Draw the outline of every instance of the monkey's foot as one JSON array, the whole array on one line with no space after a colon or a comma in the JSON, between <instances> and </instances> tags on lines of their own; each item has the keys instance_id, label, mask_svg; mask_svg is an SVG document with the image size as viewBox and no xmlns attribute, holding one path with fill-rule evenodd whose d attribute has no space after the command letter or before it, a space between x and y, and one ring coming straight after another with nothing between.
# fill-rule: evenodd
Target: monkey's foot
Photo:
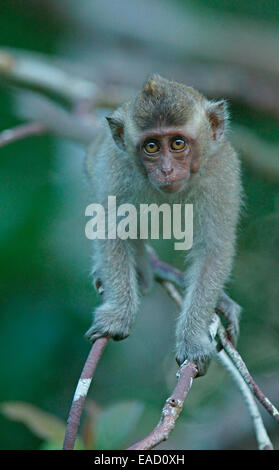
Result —
<instances>
[{"instance_id":1,"label":"monkey's foot","mask_svg":"<svg viewBox=\"0 0 279 470\"><path fill-rule=\"evenodd\" d=\"M203 335L194 338L185 336L185 337L178 339L177 346L176 361L180 367L186 359L193 362L196 364L198 371L197 377L205 375L207 371L210 362L215 350L213 339L212 338L212 342L209 337Z\"/></svg>"},{"instance_id":2,"label":"monkey's foot","mask_svg":"<svg viewBox=\"0 0 279 470\"><path fill-rule=\"evenodd\" d=\"M86 333L85 336L92 342L101 337L110 337L117 341L122 340L129 336L131 324L131 318L127 314L121 315L118 310L111 307L105 303L97 308L95 312L95 316L93 325L89 329Z\"/></svg>"},{"instance_id":3,"label":"monkey's foot","mask_svg":"<svg viewBox=\"0 0 279 470\"><path fill-rule=\"evenodd\" d=\"M209 366L211 360L211 356L195 356L194 354L193 358L191 355L186 357L185 356L178 353L176 356L176 360L179 366L180 366L187 360L189 360L195 363L197 367L198 371L198 373L196 377L200 377L205 375Z\"/></svg>"},{"instance_id":4,"label":"monkey's foot","mask_svg":"<svg viewBox=\"0 0 279 470\"><path fill-rule=\"evenodd\" d=\"M216 310L221 313L227 322L226 329L228 336L230 340L234 346L236 345L239 333L239 321L242 309L239 305L223 292L222 292L217 303Z\"/></svg>"}]
</instances>

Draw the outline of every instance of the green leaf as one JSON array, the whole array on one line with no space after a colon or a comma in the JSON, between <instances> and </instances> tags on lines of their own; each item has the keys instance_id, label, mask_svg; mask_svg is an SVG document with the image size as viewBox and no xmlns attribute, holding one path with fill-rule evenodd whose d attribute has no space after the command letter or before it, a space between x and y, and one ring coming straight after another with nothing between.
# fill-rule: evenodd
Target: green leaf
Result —
<instances>
[{"instance_id":1,"label":"green leaf","mask_svg":"<svg viewBox=\"0 0 279 470\"><path fill-rule=\"evenodd\" d=\"M95 434L96 436L96 440L95 444L96 448L104 450L109 449L119 449L123 445L139 419L143 411L144 407L142 403L134 401L126 401L128 402L123 402L107 407L102 413L96 424Z\"/></svg>"},{"instance_id":2,"label":"green leaf","mask_svg":"<svg viewBox=\"0 0 279 470\"><path fill-rule=\"evenodd\" d=\"M0 411L7 417L12 420L24 423L34 434L44 439L56 442L63 442L65 431L65 426L64 422L53 415L43 411L36 407L27 403L21 402L3 402L0 407Z\"/></svg>"}]
</instances>

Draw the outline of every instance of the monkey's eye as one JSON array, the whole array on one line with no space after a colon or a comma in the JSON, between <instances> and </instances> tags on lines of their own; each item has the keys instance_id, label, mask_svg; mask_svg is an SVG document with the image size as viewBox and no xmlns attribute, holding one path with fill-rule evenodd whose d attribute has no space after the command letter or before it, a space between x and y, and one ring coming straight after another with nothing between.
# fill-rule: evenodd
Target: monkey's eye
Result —
<instances>
[{"instance_id":1,"label":"monkey's eye","mask_svg":"<svg viewBox=\"0 0 279 470\"><path fill-rule=\"evenodd\" d=\"M149 154L153 154L157 152L158 152L159 148L159 143L155 141L152 140L150 141L145 142L143 148L145 152Z\"/></svg>"},{"instance_id":2,"label":"monkey's eye","mask_svg":"<svg viewBox=\"0 0 279 470\"><path fill-rule=\"evenodd\" d=\"M171 142L171 149L177 151L183 150L186 144L185 139L181 137L175 137Z\"/></svg>"}]
</instances>

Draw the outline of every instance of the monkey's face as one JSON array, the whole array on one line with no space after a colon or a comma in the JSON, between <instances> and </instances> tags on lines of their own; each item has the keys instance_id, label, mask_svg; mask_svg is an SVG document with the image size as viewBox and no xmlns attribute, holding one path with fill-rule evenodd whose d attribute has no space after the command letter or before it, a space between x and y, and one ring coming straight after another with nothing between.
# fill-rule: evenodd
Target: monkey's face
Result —
<instances>
[{"instance_id":1,"label":"monkey's face","mask_svg":"<svg viewBox=\"0 0 279 470\"><path fill-rule=\"evenodd\" d=\"M142 135L138 145L141 163L143 164L150 182L159 190L168 193L175 193L182 190L186 184L190 176L191 171L197 171L197 158L195 158L194 143L192 139L186 135L184 129L175 127L176 128L159 128L150 130Z\"/></svg>"}]
</instances>

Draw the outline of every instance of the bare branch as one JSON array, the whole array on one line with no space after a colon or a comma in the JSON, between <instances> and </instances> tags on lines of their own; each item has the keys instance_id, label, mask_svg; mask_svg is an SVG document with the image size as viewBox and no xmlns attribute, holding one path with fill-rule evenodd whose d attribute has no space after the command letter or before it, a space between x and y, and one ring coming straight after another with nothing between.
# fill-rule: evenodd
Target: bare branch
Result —
<instances>
[{"instance_id":1,"label":"bare branch","mask_svg":"<svg viewBox=\"0 0 279 470\"><path fill-rule=\"evenodd\" d=\"M33 136L46 134L49 130L45 124L38 122L33 123L25 124L9 129L0 132L0 147L3 147L11 143Z\"/></svg>"},{"instance_id":2,"label":"bare branch","mask_svg":"<svg viewBox=\"0 0 279 470\"><path fill-rule=\"evenodd\" d=\"M273 447L267 434L256 404L251 394L250 389L253 393L272 415L278 420L277 410L262 392L252 378L239 354L228 339L226 332L219 319L218 315L216 313L215 318L217 320L212 322L212 329L217 329L218 335L225 350L228 352L224 345L224 342L231 349L234 351L234 356L238 357L237 365L229 353L230 358L220 353L217 356L233 377L244 397L248 407L254 426L259 448L265 450L272 450ZM161 280L161 283L169 295L180 308L182 304L182 298L171 282ZM150 253L154 261L157 256L154 250L151 249ZM164 264L164 270L159 272L161 274L165 274L168 265ZM216 331L211 335L214 337ZM245 377L243 374L245 371Z\"/></svg>"},{"instance_id":3,"label":"bare branch","mask_svg":"<svg viewBox=\"0 0 279 470\"><path fill-rule=\"evenodd\" d=\"M218 330L218 335L220 339L222 345L225 350L235 365L237 369L245 381L249 388L255 396L266 409L271 416L273 416L276 421L279 422L279 412L277 409L263 393L250 374L243 360L240 355L234 347L227 337L224 327L220 323Z\"/></svg>"},{"instance_id":4,"label":"bare branch","mask_svg":"<svg viewBox=\"0 0 279 470\"><path fill-rule=\"evenodd\" d=\"M89 144L91 142L102 125L101 120L96 118L93 113L89 114L88 110L84 101L79 102L75 113L70 113L47 98L34 92L27 91L16 94L18 109L17 115L25 119L35 119L35 122L25 124L0 132L0 148L19 140L36 135L42 135L47 133L61 138L65 138L85 144Z\"/></svg>"},{"instance_id":5,"label":"bare branch","mask_svg":"<svg viewBox=\"0 0 279 470\"><path fill-rule=\"evenodd\" d=\"M99 360L110 338L100 338L96 340L91 349L88 357L81 374L75 393L67 422L66 432L63 446L63 450L73 450L76 438L83 406L94 374Z\"/></svg>"},{"instance_id":6,"label":"bare branch","mask_svg":"<svg viewBox=\"0 0 279 470\"><path fill-rule=\"evenodd\" d=\"M145 57L138 57L136 62L130 67L132 57L120 55L117 62L117 69L113 64L110 56L106 59L102 56L102 62L98 63L98 57L94 57L94 65L92 69L92 81L80 76L82 68L77 64L66 63L61 59L48 58L48 56L14 49L0 49L0 76L8 80L30 88L38 88L47 93L54 93L67 99L72 102L83 100L95 101L95 106L116 107L131 96L137 86L141 84L145 76L155 68L158 73L169 76L169 66L164 60ZM210 97L224 97L241 101L250 106L273 115L279 117L279 87L278 80L267 75L253 71L246 70L244 65L240 67L231 64L211 63L207 64L189 60L185 66L179 56L172 66L172 75L177 80L189 83ZM94 81L96 78L103 85L99 88Z\"/></svg>"},{"instance_id":7,"label":"bare branch","mask_svg":"<svg viewBox=\"0 0 279 470\"><path fill-rule=\"evenodd\" d=\"M197 374L197 369L194 363L192 362L185 361L180 368L178 374L178 382L171 396L167 399L162 411L162 415L158 424L154 429L147 437L130 447L128 450L148 450L152 449L163 441L168 439L170 432L174 429L176 421L180 414L185 400L192 385L193 380Z\"/></svg>"},{"instance_id":8,"label":"bare branch","mask_svg":"<svg viewBox=\"0 0 279 470\"><path fill-rule=\"evenodd\" d=\"M245 401L246 404L253 423L254 428L259 450L273 450L273 446L266 431L263 421L254 398L249 388L233 363L224 350L221 350L216 356L221 363L227 370L236 384Z\"/></svg>"},{"instance_id":9,"label":"bare branch","mask_svg":"<svg viewBox=\"0 0 279 470\"><path fill-rule=\"evenodd\" d=\"M56 65L46 56L28 52L13 50L0 50L0 76L28 87L36 87L47 93L54 92L58 95L68 99L74 104L74 112L70 113L46 98L38 94L24 91L15 95L17 101L16 114L25 120L35 121L47 127L49 131L55 135L88 144L93 140L101 125L100 119L92 113L92 108L109 107L116 107L126 100L134 91L134 87L129 86L130 80L135 86L140 76L135 67L140 66L148 69L148 65L142 64L140 58L133 68L125 67L118 67L117 84L112 84L114 74L113 66L102 67L111 69L111 73L98 72L98 81L103 84L99 89L93 81L75 75L75 69L79 74L78 64L67 67L72 71L64 70L63 66ZM279 117L279 86L277 80L250 72L238 67L219 64L203 64L188 62L186 67L179 60L175 65L175 73L176 79L186 81L194 85L208 96L224 96L230 99L241 100L258 110L268 112ZM235 146L241 153L244 161L262 174L266 178L277 181L279 175L278 146L266 142L250 130L243 126L232 125L231 139ZM180 285L180 275L169 270L167 274L174 275L170 281ZM164 63L160 62L157 66L158 71L167 75L168 69ZM164 263L159 261L154 272L164 270ZM6 137L11 134L8 130L2 137L6 139L3 144L7 144L11 141ZM30 135L37 135L32 126ZM19 132L17 140L21 138ZM11 142L15 141L12 136Z\"/></svg>"},{"instance_id":10,"label":"bare branch","mask_svg":"<svg viewBox=\"0 0 279 470\"><path fill-rule=\"evenodd\" d=\"M50 99L38 93L30 91L21 91L15 95L15 102L16 112L19 117L23 119L34 119L46 125L53 135L87 144L91 142L98 132L102 124L100 119L96 118L92 110L85 115L79 105L84 109L84 100L77 102L73 112L69 112L59 105L54 102Z\"/></svg>"},{"instance_id":11,"label":"bare branch","mask_svg":"<svg viewBox=\"0 0 279 470\"><path fill-rule=\"evenodd\" d=\"M147 245L147 249L149 257L155 278L160 282L163 281L168 281L172 282L178 286L178 287L183 288L184 286L184 276L182 272L176 268L160 260L155 251L150 245Z\"/></svg>"},{"instance_id":12,"label":"bare branch","mask_svg":"<svg viewBox=\"0 0 279 470\"><path fill-rule=\"evenodd\" d=\"M5 78L20 84L38 88L57 94L71 101L75 101L85 99L93 99L98 91L96 84L92 82L66 72L53 64L44 55L42 61L37 54L13 50L0 50L0 74Z\"/></svg>"},{"instance_id":13,"label":"bare branch","mask_svg":"<svg viewBox=\"0 0 279 470\"><path fill-rule=\"evenodd\" d=\"M272 450L272 445L267 434L258 410L250 391L244 382L245 381L254 394L275 418L278 422L278 411L263 394L253 380L241 358L228 339L224 328L216 314L211 326L211 334L214 338L217 331L223 346L230 358L223 352L219 353L218 358L231 374L236 382L246 401L254 426L259 448L266 450ZM184 402L191 387L193 378L197 376L197 369L194 363L185 361L180 368L178 376L178 382L170 398L168 398L162 411L162 417L158 424L147 437L130 447L129 450L145 450L152 449L167 438L173 429L182 409ZM83 407L90 384L98 362L107 343L109 338L100 338L94 343L83 370L75 393L68 421L63 449L73 449ZM176 279L180 279L180 271L164 263L160 263L154 250L149 246L149 252L152 265L157 269L158 279L176 304L181 307L182 303L182 297L175 287L169 280L169 271L175 274ZM99 293L102 286L98 285Z\"/></svg>"}]
</instances>

